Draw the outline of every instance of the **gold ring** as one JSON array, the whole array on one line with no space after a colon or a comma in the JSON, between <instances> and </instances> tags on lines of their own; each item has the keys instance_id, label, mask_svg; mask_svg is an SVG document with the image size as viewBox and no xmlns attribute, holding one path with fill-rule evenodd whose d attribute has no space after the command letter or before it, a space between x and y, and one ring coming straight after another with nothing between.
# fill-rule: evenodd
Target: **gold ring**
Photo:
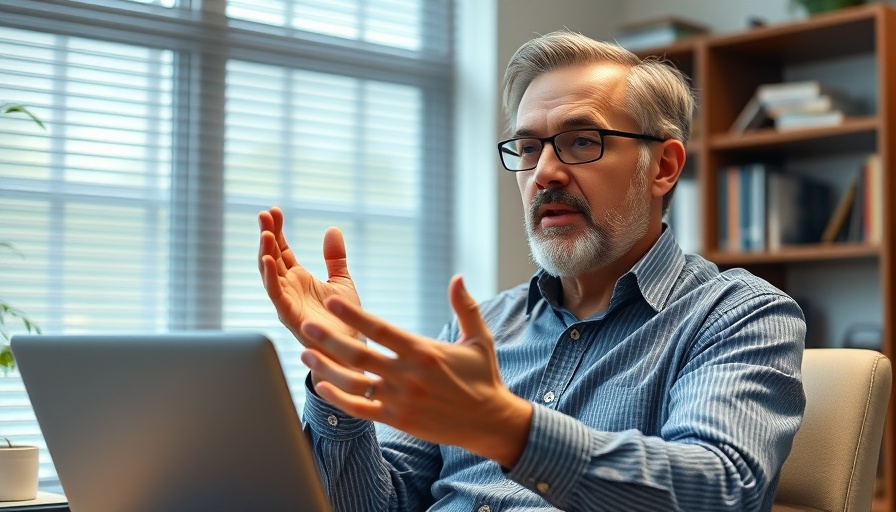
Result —
<instances>
[{"instance_id":1,"label":"gold ring","mask_svg":"<svg viewBox=\"0 0 896 512\"><path fill-rule=\"evenodd\" d=\"M374 384L370 382L367 386L363 395L365 399L370 400L372 395L374 391Z\"/></svg>"}]
</instances>

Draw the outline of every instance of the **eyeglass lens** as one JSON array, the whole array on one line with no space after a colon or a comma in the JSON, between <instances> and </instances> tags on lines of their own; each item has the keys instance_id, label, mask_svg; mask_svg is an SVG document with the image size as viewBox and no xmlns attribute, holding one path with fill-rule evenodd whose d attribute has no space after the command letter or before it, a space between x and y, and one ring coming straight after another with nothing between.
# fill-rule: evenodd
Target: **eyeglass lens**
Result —
<instances>
[{"instance_id":1,"label":"eyeglass lens","mask_svg":"<svg viewBox=\"0 0 896 512\"><path fill-rule=\"evenodd\" d=\"M601 134L593 130L577 130L558 134L552 139L552 144L560 160L565 163L570 164L583 163L597 160L602 157L603 146ZM509 141L502 146L502 156L505 166L513 170L531 169L536 167L541 154L544 148L544 144L541 140L534 138L522 138Z\"/></svg>"}]
</instances>

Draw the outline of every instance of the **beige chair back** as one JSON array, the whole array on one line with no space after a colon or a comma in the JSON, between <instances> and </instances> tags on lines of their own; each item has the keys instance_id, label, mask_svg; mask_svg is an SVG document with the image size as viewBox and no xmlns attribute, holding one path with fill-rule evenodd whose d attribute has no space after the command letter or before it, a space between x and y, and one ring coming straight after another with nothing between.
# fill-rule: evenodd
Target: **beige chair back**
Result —
<instances>
[{"instance_id":1,"label":"beige chair back","mask_svg":"<svg viewBox=\"0 0 896 512\"><path fill-rule=\"evenodd\" d=\"M890 361L877 351L859 349L806 349L802 366L803 382L807 401L804 419L795 437L792 450L782 469L773 511L870 511L877 472L879 454L892 380Z\"/></svg>"}]
</instances>

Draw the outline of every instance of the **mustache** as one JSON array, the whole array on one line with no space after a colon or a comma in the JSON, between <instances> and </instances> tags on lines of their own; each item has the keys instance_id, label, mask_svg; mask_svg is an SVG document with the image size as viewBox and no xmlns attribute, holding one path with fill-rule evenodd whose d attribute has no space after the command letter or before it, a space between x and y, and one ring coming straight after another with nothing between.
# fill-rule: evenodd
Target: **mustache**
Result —
<instances>
[{"instance_id":1,"label":"mustache","mask_svg":"<svg viewBox=\"0 0 896 512\"><path fill-rule=\"evenodd\" d=\"M536 222L540 208L546 204L561 204L572 207L583 214L585 218L590 220L592 215L590 206L584 199L563 190L557 189L545 189L534 196L529 206L529 216L532 221Z\"/></svg>"}]
</instances>

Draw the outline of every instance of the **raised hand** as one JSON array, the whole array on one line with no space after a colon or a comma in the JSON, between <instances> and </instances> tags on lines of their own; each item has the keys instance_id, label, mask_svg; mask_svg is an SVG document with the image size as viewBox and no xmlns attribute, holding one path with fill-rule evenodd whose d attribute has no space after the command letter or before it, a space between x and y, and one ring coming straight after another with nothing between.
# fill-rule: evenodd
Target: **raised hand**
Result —
<instances>
[{"instance_id":1,"label":"raised hand","mask_svg":"<svg viewBox=\"0 0 896 512\"><path fill-rule=\"evenodd\" d=\"M358 334L357 329L345 324L324 307L324 301L330 297L339 297L347 303L360 307L360 300L348 270L343 236L337 228L330 228L324 233L323 254L328 274L327 282L323 282L315 278L297 262L294 252L289 247L283 232L283 212L274 206L270 211L259 212L260 239L258 263L264 286L277 311L280 321L304 344L301 329L303 322L310 321L327 326L334 331L355 339Z\"/></svg>"},{"instance_id":2,"label":"raised hand","mask_svg":"<svg viewBox=\"0 0 896 512\"><path fill-rule=\"evenodd\" d=\"M502 382L497 365L493 338L479 313L478 305L465 289L460 278L456 276L449 285L449 299L459 321L461 336L454 344L444 343L402 331L341 298L327 299L325 306L346 324L394 352L395 356L386 355L325 325L310 321L303 325L302 332L307 341L302 360L318 378L315 387L317 394L349 415L387 424L430 442L460 446L470 451L497 461L508 468L515 465L526 443L532 415L532 404L512 394ZM356 369L364 370L376 376L359 373Z\"/></svg>"}]
</instances>

